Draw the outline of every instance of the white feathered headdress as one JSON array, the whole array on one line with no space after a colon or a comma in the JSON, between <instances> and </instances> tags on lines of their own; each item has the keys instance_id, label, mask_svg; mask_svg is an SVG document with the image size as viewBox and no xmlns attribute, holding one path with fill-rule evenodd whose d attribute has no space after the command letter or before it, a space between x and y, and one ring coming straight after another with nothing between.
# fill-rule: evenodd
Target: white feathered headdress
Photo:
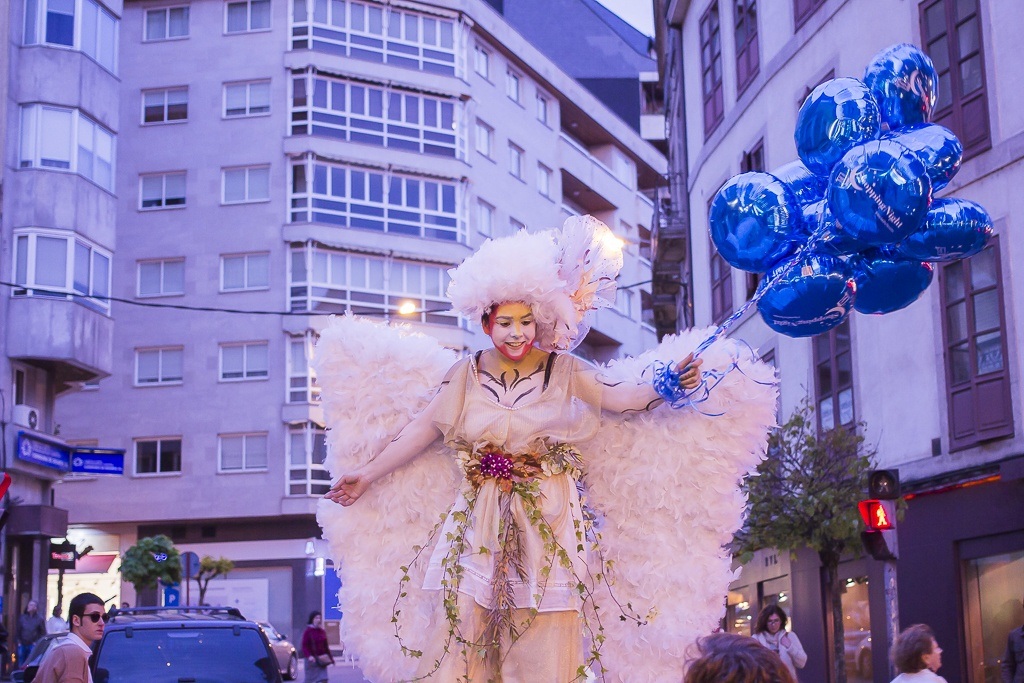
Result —
<instances>
[{"instance_id":1,"label":"white feathered headdress","mask_svg":"<svg viewBox=\"0 0 1024 683\"><path fill-rule=\"evenodd\" d=\"M451 279L447 292L455 310L477 321L497 303L522 302L530 306L537 324L536 346L546 351L570 350L579 344L590 329L585 317L589 311L614 305L616 289L615 279L623 264L620 241L604 223L589 215L568 218L560 229L528 234L524 229L509 237L488 240L459 266L449 271Z\"/></svg>"}]
</instances>

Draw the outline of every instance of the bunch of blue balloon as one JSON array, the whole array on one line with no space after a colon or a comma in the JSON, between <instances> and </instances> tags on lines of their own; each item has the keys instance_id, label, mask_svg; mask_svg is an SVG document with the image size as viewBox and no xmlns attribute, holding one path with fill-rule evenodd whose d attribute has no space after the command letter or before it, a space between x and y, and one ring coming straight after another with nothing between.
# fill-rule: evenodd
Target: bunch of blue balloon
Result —
<instances>
[{"instance_id":1,"label":"bunch of blue balloon","mask_svg":"<svg viewBox=\"0 0 1024 683\"><path fill-rule=\"evenodd\" d=\"M709 219L711 236L721 256L735 268L766 275L753 299L724 324L722 331L754 303L767 324L779 333L795 337L815 335L841 324L852 311L881 314L903 309L917 299L932 282L934 263L969 257L983 249L992 232L992 221L983 208L974 202L952 198L933 199L933 194L947 185L959 169L963 148L952 131L928 122L936 102L938 77L930 59L914 45L898 44L878 53L867 67L863 80L839 77L814 88L800 109L794 136L799 159L768 173L757 172L735 175L720 190L712 202Z\"/></svg>"}]
</instances>

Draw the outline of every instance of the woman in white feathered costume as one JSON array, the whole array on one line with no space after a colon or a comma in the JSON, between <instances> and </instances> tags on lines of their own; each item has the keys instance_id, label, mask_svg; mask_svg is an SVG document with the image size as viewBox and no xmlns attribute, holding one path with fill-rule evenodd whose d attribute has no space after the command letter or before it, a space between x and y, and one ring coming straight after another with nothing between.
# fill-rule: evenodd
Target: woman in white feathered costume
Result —
<instances>
[{"instance_id":1,"label":"woman in white feathered costume","mask_svg":"<svg viewBox=\"0 0 1024 683\"><path fill-rule=\"evenodd\" d=\"M729 578L729 559L722 547L738 524L743 502L736 483L762 457L775 403L772 371L723 341L703 353L712 376L721 378L700 412L655 408L698 386L702 359L691 362L697 337L675 338L652 353L599 370L567 353L587 332L586 313L614 302L614 279L622 263L618 245L602 222L587 217L568 220L561 230L489 241L453 272L448 294L460 313L480 319L495 348L458 361L426 338L349 318L337 320L321 335L316 362L330 434L333 486L321 508L319 517L341 575L344 638L371 680L494 681L509 683L566 683L584 678L588 669L611 680L680 681L684 647L717 624ZM578 492L582 478L592 505L589 513ZM653 384L642 377L647 366L655 367Z\"/></svg>"}]
</instances>

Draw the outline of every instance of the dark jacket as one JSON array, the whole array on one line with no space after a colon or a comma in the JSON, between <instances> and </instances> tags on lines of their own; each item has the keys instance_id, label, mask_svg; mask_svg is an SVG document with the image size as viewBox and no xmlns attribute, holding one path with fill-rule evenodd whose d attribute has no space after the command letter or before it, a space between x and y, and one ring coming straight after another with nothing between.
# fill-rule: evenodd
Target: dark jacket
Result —
<instances>
[{"instance_id":1,"label":"dark jacket","mask_svg":"<svg viewBox=\"0 0 1024 683\"><path fill-rule=\"evenodd\" d=\"M16 631L16 636L18 644L25 645L32 645L42 637L46 633L45 626L45 621L39 613L31 614L24 612L18 617Z\"/></svg>"},{"instance_id":2,"label":"dark jacket","mask_svg":"<svg viewBox=\"0 0 1024 683\"><path fill-rule=\"evenodd\" d=\"M1024 683L1024 626L1011 630L1008 636L1007 649L1003 656L1001 667L1002 683Z\"/></svg>"}]
</instances>

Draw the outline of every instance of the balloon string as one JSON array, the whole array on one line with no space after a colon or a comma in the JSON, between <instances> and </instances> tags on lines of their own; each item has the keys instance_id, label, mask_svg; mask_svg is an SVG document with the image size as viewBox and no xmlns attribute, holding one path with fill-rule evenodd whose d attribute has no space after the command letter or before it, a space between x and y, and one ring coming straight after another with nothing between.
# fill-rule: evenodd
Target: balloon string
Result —
<instances>
[{"instance_id":1,"label":"balloon string","mask_svg":"<svg viewBox=\"0 0 1024 683\"><path fill-rule=\"evenodd\" d=\"M807 240L787 263L766 280L762 282L753 296L716 328L697 348L694 352L694 359L698 358L703 352L715 342L722 338L731 327L754 305L764 296L768 289L779 281L791 271L800 261L806 252L810 250L824 237L827 227L824 217L825 211L824 206L818 218L818 225Z\"/></svg>"}]
</instances>

